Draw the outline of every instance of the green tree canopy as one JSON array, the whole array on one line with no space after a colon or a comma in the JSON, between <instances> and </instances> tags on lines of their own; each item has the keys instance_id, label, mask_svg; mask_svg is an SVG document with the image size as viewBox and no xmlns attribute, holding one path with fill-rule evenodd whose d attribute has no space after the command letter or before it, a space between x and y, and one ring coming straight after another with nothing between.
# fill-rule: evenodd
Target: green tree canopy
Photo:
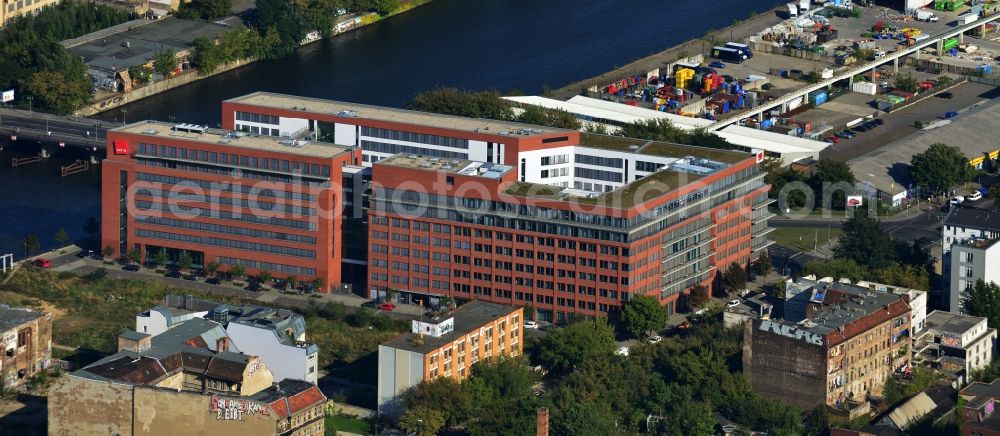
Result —
<instances>
[{"instance_id":1,"label":"green tree canopy","mask_svg":"<svg viewBox=\"0 0 1000 436\"><path fill-rule=\"evenodd\" d=\"M867 268L884 268L897 259L895 244L890 235L883 230L877 221L869 216L866 208L856 208L855 215L846 221L843 225L843 232L834 251L834 257L850 259Z\"/></svg>"},{"instance_id":2,"label":"green tree canopy","mask_svg":"<svg viewBox=\"0 0 1000 436\"><path fill-rule=\"evenodd\" d=\"M439 411L442 415L443 423L452 426L462 423L473 416L475 404L470 391L463 388L457 380L449 377L441 377L430 381L422 382L403 392L401 396L402 403L406 409L413 410L423 406Z\"/></svg>"},{"instance_id":3,"label":"green tree canopy","mask_svg":"<svg viewBox=\"0 0 1000 436\"><path fill-rule=\"evenodd\" d=\"M687 295L687 303L690 308L700 308L705 306L711 299L711 294L708 288L702 285L698 284L691 287Z\"/></svg>"},{"instance_id":4,"label":"green tree canopy","mask_svg":"<svg viewBox=\"0 0 1000 436\"><path fill-rule=\"evenodd\" d=\"M894 83L894 87L901 90L908 92L917 92L919 89L919 85L917 81L912 74L908 73L901 73L896 76Z\"/></svg>"},{"instance_id":5,"label":"green tree canopy","mask_svg":"<svg viewBox=\"0 0 1000 436\"><path fill-rule=\"evenodd\" d=\"M912 178L921 188L930 193L943 193L970 181L975 177L976 171L969 163L969 158L964 155L959 148L940 143L934 143L927 150L912 157L909 170Z\"/></svg>"},{"instance_id":6,"label":"green tree canopy","mask_svg":"<svg viewBox=\"0 0 1000 436\"><path fill-rule=\"evenodd\" d=\"M837 279L847 278L853 281L865 280L869 278L867 269L854 260L849 258L841 258L829 260L814 260L806 263L803 268L802 275L814 275L819 278L830 277Z\"/></svg>"},{"instance_id":7,"label":"green tree canopy","mask_svg":"<svg viewBox=\"0 0 1000 436\"><path fill-rule=\"evenodd\" d=\"M154 66L153 68L156 73L166 77L177 68L178 60L177 62L176 53L172 50L162 50L155 52L153 60Z\"/></svg>"},{"instance_id":8,"label":"green tree canopy","mask_svg":"<svg viewBox=\"0 0 1000 436\"><path fill-rule=\"evenodd\" d=\"M808 181L818 199L823 199L822 206L843 211L846 206L846 196L854 193L855 176L849 166L843 162L826 159L821 159L818 164L815 173Z\"/></svg>"},{"instance_id":9,"label":"green tree canopy","mask_svg":"<svg viewBox=\"0 0 1000 436\"><path fill-rule=\"evenodd\" d=\"M587 360L603 355L611 355L615 348L614 337L614 331L604 318L593 320L586 320L572 324L567 327L550 331L543 341L538 353L538 360L545 366L555 372L567 372L578 365Z\"/></svg>"},{"instance_id":10,"label":"green tree canopy","mask_svg":"<svg viewBox=\"0 0 1000 436\"><path fill-rule=\"evenodd\" d=\"M987 283L979 279L971 291L969 291L962 303L962 308L965 313L974 316L986 317L988 321L988 326L995 328L1000 324L1000 285L994 282Z\"/></svg>"},{"instance_id":11,"label":"green tree canopy","mask_svg":"<svg viewBox=\"0 0 1000 436\"><path fill-rule=\"evenodd\" d=\"M25 252L25 257L29 257L33 255L40 247L40 243L38 237L33 234L28 234L22 242L22 247Z\"/></svg>"},{"instance_id":12,"label":"green tree canopy","mask_svg":"<svg viewBox=\"0 0 1000 436\"><path fill-rule=\"evenodd\" d=\"M640 338L651 332L657 332L665 327L668 317L665 308L658 302L656 298L644 295L636 295L622 306L621 321L621 326L623 330L634 337Z\"/></svg>"},{"instance_id":13,"label":"green tree canopy","mask_svg":"<svg viewBox=\"0 0 1000 436\"><path fill-rule=\"evenodd\" d=\"M572 114L564 110L552 109L548 109L532 105L525 105L522 114L518 117L518 121L523 123L560 128L578 130L581 126L580 121Z\"/></svg>"},{"instance_id":14,"label":"green tree canopy","mask_svg":"<svg viewBox=\"0 0 1000 436\"><path fill-rule=\"evenodd\" d=\"M737 263L733 262L729 266L722 274L722 286L727 293L732 294L744 289L748 280L748 276L746 271L742 266Z\"/></svg>"},{"instance_id":15,"label":"green tree canopy","mask_svg":"<svg viewBox=\"0 0 1000 436\"><path fill-rule=\"evenodd\" d=\"M436 436L445 424L445 420L441 411L427 406L419 405L406 411L400 419L399 426L404 429L414 433L418 436Z\"/></svg>"},{"instance_id":16,"label":"green tree canopy","mask_svg":"<svg viewBox=\"0 0 1000 436\"><path fill-rule=\"evenodd\" d=\"M64 227L60 227L54 238L54 240L58 243L60 247L64 247L70 238Z\"/></svg>"},{"instance_id":17,"label":"green tree canopy","mask_svg":"<svg viewBox=\"0 0 1000 436\"><path fill-rule=\"evenodd\" d=\"M408 107L414 110L475 118L483 118L499 120L515 120L510 102L501 98L499 92L493 90L476 92L463 91L456 88L442 87L423 92L416 95Z\"/></svg>"}]
</instances>

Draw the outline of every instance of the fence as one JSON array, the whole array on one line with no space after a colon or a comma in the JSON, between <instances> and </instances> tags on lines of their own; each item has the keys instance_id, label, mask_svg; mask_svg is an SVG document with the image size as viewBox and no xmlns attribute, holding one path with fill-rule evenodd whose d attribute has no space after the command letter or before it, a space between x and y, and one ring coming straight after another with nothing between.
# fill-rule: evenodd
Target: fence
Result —
<instances>
[{"instance_id":1,"label":"fence","mask_svg":"<svg viewBox=\"0 0 1000 436\"><path fill-rule=\"evenodd\" d=\"M331 414L340 414L354 416L364 419L374 418L377 417L377 411L347 404L339 403L332 401L327 401L327 412Z\"/></svg>"}]
</instances>

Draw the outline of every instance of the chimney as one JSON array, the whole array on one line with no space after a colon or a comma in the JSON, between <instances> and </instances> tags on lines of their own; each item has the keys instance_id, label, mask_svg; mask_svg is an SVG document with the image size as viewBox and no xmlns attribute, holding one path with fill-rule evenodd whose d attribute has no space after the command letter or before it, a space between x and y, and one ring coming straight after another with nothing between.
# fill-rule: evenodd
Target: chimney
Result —
<instances>
[{"instance_id":1,"label":"chimney","mask_svg":"<svg viewBox=\"0 0 1000 436\"><path fill-rule=\"evenodd\" d=\"M128 350L133 352L140 353L151 348L151 335L134 331L128 331L118 336L118 351Z\"/></svg>"},{"instance_id":2,"label":"chimney","mask_svg":"<svg viewBox=\"0 0 1000 436\"><path fill-rule=\"evenodd\" d=\"M546 407L539 407L536 412L536 436L549 436L549 409Z\"/></svg>"}]
</instances>

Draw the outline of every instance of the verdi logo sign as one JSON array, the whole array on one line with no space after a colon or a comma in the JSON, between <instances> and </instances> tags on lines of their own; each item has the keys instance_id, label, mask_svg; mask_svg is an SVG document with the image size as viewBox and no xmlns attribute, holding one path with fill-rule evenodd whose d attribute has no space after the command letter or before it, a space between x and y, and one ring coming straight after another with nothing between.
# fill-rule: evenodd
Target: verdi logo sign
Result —
<instances>
[{"instance_id":1,"label":"verdi logo sign","mask_svg":"<svg viewBox=\"0 0 1000 436\"><path fill-rule=\"evenodd\" d=\"M768 331L791 338L801 340L813 345L822 345L822 336L803 330L801 330L789 325L781 324L770 321L762 321L762 322L759 328L762 331Z\"/></svg>"}]
</instances>

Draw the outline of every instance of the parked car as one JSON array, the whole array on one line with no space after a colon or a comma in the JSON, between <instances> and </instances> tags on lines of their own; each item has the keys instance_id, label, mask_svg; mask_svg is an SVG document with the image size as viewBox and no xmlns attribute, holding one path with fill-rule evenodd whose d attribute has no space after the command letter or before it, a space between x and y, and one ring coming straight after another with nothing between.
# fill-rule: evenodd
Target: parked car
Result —
<instances>
[{"instance_id":1,"label":"parked car","mask_svg":"<svg viewBox=\"0 0 1000 436\"><path fill-rule=\"evenodd\" d=\"M826 138L825 141L834 144L838 144L840 140L840 139L838 136L834 135Z\"/></svg>"},{"instance_id":2,"label":"parked car","mask_svg":"<svg viewBox=\"0 0 1000 436\"><path fill-rule=\"evenodd\" d=\"M859 124L852 129L855 132L861 133L866 132L872 129L872 127L867 124L863 123Z\"/></svg>"},{"instance_id":3,"label":"parked car","mask_svg":"<svg viewBox=\"0 0 1000 436\"><path fill-rule=\"evenodd\" d=\"M244 288L245 290L253 292L259 292L263 289L260 284L253 282L255 283L251 283Z\"/></svg>"},{"instance_id":4,"label":"parked car","mask_svg":"<svg viewBox=\"0 0 1000 436\"><path fill-rule=\"evenodd\" d=\"M965 197L961 196L957 196L952 198L949 202L949 203L953 205L957 205L962 203L965 201Z\"/></svg>"},{"instance_id":5,"label":"parked car","mask_svg":"<svg viewBox=\"0 0 1000 436\"><path fill-rule=\"evenodd\" d=\"M370 300L372 301L367 301L361 304L361 307L371 308L373 309L378 308L379 303L374 300Z\"/></svg>"},{"instance_id":6,"label":"parked car","mask_svg":"<svg viewBox=\"0 0 1000 436\"><path fill-rule=\"evenodd\" d=\"M629 356L629 348L624 346L618 348L615 352L616 355L621 356Z\"/></svg>"},{"instance_id":7,"label":"parked car","mask_svg":"<svg viewBox=\"0 0 1000 436\"><path fill-rule=\"evenodd\" d=\"M879 118L875 118L870 121L870 122L874 123L876 126L880 126L884 124L885 121L883 119Z\"/></svg>"},{"instance_id":8,"label":"parked car","mask_svg":"<svg viewBox=\"0 0 1000 436\"><path fill-rule=\"evenodd\" d=\"M648 339L648 342L652 344L656 344L662 341L662 337L661 337L657 335L655 336L653 336Z\"/></svg>"},{"instance_id":9,"label":"parked car","mask_svg":"<svg viewBox=\"0 0 1000 436\"><path fill-rule=\"evenodd\" d=\"M173 270L166 272L163 277L170 278L181 278L182 276L179 271Z\"/></svg>"},{"instance_id":10,"label":"parked car","mask_svg":"<svg viewBox=\"0 0 1000 436\"><path fill-rule=\"evenodd\" d=\"M937 97L947 99L951 99L954 97L953 93L949 92L943 92L936 94Z\"/></svg>"},{"instance_id":11,"label":"parked car","mask_svg":"<svg viewBox=\"0 0 1000 436\"><path fill-rule=\"evenodd\" d=\"M981 192L979 191L974 191L964 198L968 201L976 201L980 200L983 196Z\"/></svg>"},{"instance_id":12,"label":"parked car","mask_svg":"<svg viewBox=\"0 0 1000 436\"><path fill-rule=\"evenodd\" d=\"M184 280L193 281L198 281L200 277L198 275L194 274L186 274L188 275L184 275L183 278Z\"/></svg>"},{"instance_id":13,"label":"parked car","mask_svg":"<svg viewBox=\"0 0 1000 436\"><path fill-rule=\"evenodd\" d=\"M731 300L727 303L727 307L731 307L730 308L738 306L743 303L738 299L733 299L735 300Z\"/></svg>"},{"instance_id":14,"label":"parked car","mask_svg":"<svg viewBox=\"0 0 1000 436\"><path fill-rule=\"evenodd\" d=\"M50 268L51 266L51 262L48 258L40 257L34 260L35 265L41 268Z\"/></svg>"},{"instance_id":15,"label":"parked car","mask_svg":"<svg viewBox=\"0 0 1000 436\"><path fill-rule=\"evenodd\" d=\"M872 120L864 123L862 124L865 126L870 130L877 128L880 124L876 123Z\"/></svg>"},{"instance_id":16,"label":"parked car","mask_svg":"<svg viewBox=\"0 0 1000 436\"><path fill-rule=\"evenodd\" d=\"M856 133L846 129L836 134L838 135L837 136L843 139L850 139L855 137Z\"/></svg>"},{"instance_id":17,"label":"parked car","mask_svg":"<svg viewBox=\"0 0 1000 436\"><path fill-rule=\"evenodd\" d=\"M124 266L122 269L126 271L137 272L142 268L137 264L131 264Z\"/></svg>"},{"instance_id":18,"label":"parked car","mask_svg":"<svg viewBox=\"0 0 1000 436\"><path fill-rule=\"evenodd\" d=\"M947 119L953 118L957 116L958 114L958 113L954 111L950 111L945 113L944 118Z\"/></svg>"},{"instance_id":19,"label":"parked car","mask_svg":"<svg viewBox=\"0 0 1000 436\"><path fill-rule=\"evenodd\" d=\"M537 329L539 328L539 324L535 321L530 320L526 320L524 323L524 328L527 329Z\"/></svg>"},{"instance_id":20,"label":"parked car","mask_svg":"<svg viewBox=\"0 0 1000 436\"><path fill-rule=\"evenodd\" d=\"M727 67L726 66L724 62L719 61L714 61L709 64L709 67L722 69Z\"/></svg>"},{"instance_id":21,"label":"parked car","mask_svg":"<svg viewBox=\"0 0 1000 436\"><path fill-rule=\"evenodd\" d=\"M676 327L681 330L686 330L691 328L691 324L690 321L685 321L683 322Z\"/></svg>"},{"instance_id":22,"label":"parked car","mask_svg":"<svg viewBox=\"0 0 1000 436\"><path fill-rule=\"evenodd\" d=\"M205 283L213 285L217 285L221 284L222 280L217 277L213 277L206 280Z\"/></svg>"},{"instance_id":23,"label":"parked car","mask_svg":"<svg viewBox=\"0 0 1000 436\"><path fill-rule=\"evenodd\" d=\"M378 309L384 311L392 311L394 310L396 306L392 303L386 302L387 303L383 303L378 306Z\"/></svg>"}]
</instances>

